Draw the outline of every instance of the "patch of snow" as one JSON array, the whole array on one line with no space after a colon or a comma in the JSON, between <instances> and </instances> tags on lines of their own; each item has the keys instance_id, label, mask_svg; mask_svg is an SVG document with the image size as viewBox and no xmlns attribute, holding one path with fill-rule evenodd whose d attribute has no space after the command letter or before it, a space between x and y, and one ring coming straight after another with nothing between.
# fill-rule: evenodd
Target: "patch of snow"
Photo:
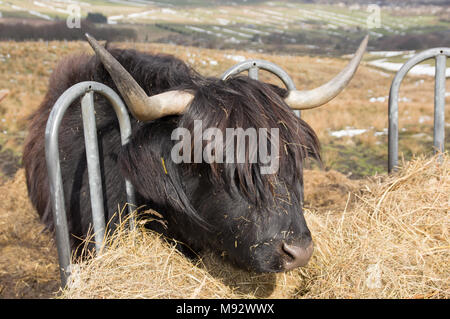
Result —
<instances>
[{"instance_id":1,"label":"patch of snow","mask_svg":"<svg viewBox=\"0 0 450 319\"><path fill-rule=\"evenodd\" d=\"M154 10L150 10L146 11L137 13L134 13L127 15L127 18L137 18L146 16L151 13L153 13L156 11Z\"/></svg>"},{"instance_id":2,"label":"patch of snow","mask_svg":"<svg viewBox=\"0 0 450 319\"><path fill-rule=\"evenodd\" d=\"M282 17L285 16L281 13L277 11L265 9L263 10L262 11L271 15L273 15Z\"/></svg>"},{"instance_id":3,"label":"patch of snow","mask_svg":"<svg viewBox=\"0 0 450 319\"><path fill-rule=\"evenodd\" d=\"M347 137L351 137L355 136L360 135L368 131L367 129L361 129L347 128L347 129L336 131L334 131L330 132L330 135L337 138Z\"/></svg>"},{"instance_id":4,"label":"patch of snow","mask_svg":"<svg viewBox=\"0 0 450 319\"><path fill-rule=\"evenodd\" d=\"M225 28L222 28L215 26L212 28L218 31L221 31L226 33L236 35L242 37L248 38L252 38L252 35L251 35L244 33L240 32Z\"/></svg>"},{"instance_id":5,"label":"patch of snow","mask_svg":"<svg viewBox=\"0 0 450 319\"><path fill-rule=\"evenodd\" d=\"M167 14L177 14L177 11L167 8L162 8L161 11L162 13Z\"/></svg>"},{"instance_id":6,"label":"patch of snow","mask_svg":"<svg viewBox=\"0 0 450 319\"><path fill-rule=\"evenodd\" d=\"M271 33L263 31L249 28L245 27L240 27L241 30L257 34L267 35L271 35L269 34Z\"/></svg>"},{"instance_id":7,"label":"patch of snow","mask_svg":"<svg viewBox=\"0 0 450 319\"><path fill-rule=\"evenodd\" d=\"M29 10L28 13L35 16L42 18L46 20L54 20L49 16L32 10Z\"/></svg>"},{"instance_id":8,"label":"patch of snow","mask_svg":"<svg viewBox=\"0 0 450 319\"><path fill-rule=\"evenodd\" d=\"M201 33L205 33L211 35L213 35L219 37L223 37L223 34L219 33L211 32L213 31L203 29L198 27L192 26L188 26L187 24L186 28L191 30L194 31Z\"/></svg>"},{"instance_id":9,"label":"patch of snow","mask_svg":"<svg viewBox=\"0 0 450 319\"><path fill-rule=\"evenodd\" d=\"M384 96L382 97L373 97L369 99L370 104L371 103L375 103L377 102L379 103L383 103L389 100L389 96ZM406 97L401 97L397 100L400 102L407 102L405 103L411 102L411 99L410 99Z\"/></svg>"},{"instance_id":10,"label":"patch of snow","mask_svg":"<svg viewBox=\"0 0 450 319\"><path fill-rule=\"evenodd\" d=\"M223 25L227 25L231 22L230 21L226 19L218 18L217 21L219 24Z\"/></svg>"},{"instance_id":11,"label":"patch of snow","mask_svg":"<svg viewBox=\"0 0 450 319\"><path fill-rule=\"evenodd\" d=\"M367 64L377 67L390 71L394 71L396 72L400 70L400 68L404 65L403 63L399 63L387 62L386 59L381 59L379 60L371 61ZM411 69L408 73L408 74L417 75L422 75L435 76L435 67L428 64L419 64L421 65L417 65ZM450 77L450 68L446 68L446 77Z\"/></svg>"},{"instance_id":12,"label":"patch of snow","mask_svg":"<svg viewBox=\"0 0 450 319\"><path fill-rule=\"evenodd\" d=\"M370 98L369 102L371 103L380 102L378 103L383 103L389 98L386 96L384 97L374 97Z\"/></svg>"},{"instance_id":13,"label":"patch of snow","mask_svg":"<svg viewBox=\"0 0 450 319\"><path fill-rule=\"evenodd\" d=\"M420 116L419 119L419 123L422 124L422 123L431 121L433 119L429 116Z\"/></svg>"},{"instance_id":14,"label":"patch of snow","mask_svg":"<svg viewBox=\"0 0 450 319\"><path fill-rule=\"evenodd\" d=\"M110 2L122 4L129 5L138 6L142 7L147 5L142 3L130 1L114 0L107 0Z\"/></svg>"},{"instance_id":15,"label":"patch of snow","mask_svg":"<svg viewBox=\"0 0 450 319\"><path fill-rule=\"evenodd\" d=\"M245 57L241 55L224 55L225 58L238 62L242 62L246 60L246 57Z\"/></svg>"},{"instance_id":16,"label":"patch of snow","mask_svg":"<svg viewBox=\"0 0 450 319\"><path fill-rule=\"evenodd\" d=\"M21 7L15 5L11 5L11 9L12 8L19 11L25 11L25 9Z\"/></svg>"},{"instance_id":17,"label":"patch of snow","mask_svg":"<svg viewBox=\"0 0 450 319\"><path fill-rule=\"evenodd\" d=\"M233 37L229 38L228 38L224 41L228 43L240 44L241 42L241 41Z\"/></svg>"},{"instance_id":18,"label":"patch of snow","mask_svg":"<svg viewBox=\"0 0 450 319\"><path fill-rule=\"evenodd\" d=\"M119 20L124 18L124 15L118 15L116 16L111 16L107 18L108 22L109 23L113 21L115 21L116 24L118 22L114 20Z\"/></svg>"},{"instance_id":19,"label":"patch of snow","mask_svg":"<svg viewBox=\"0 0 450 319\"><path fill-rule=\"evenodd\" d=\"M406 97L401 97L400 99L399 97L399 102L407 102L405 103L411 102L411 99L410 99Z\"/></svg>"},{"instance_id":20,"label":"patch of snow","mask_svg":"<svg viewBox=\"0 0 450 319\"><path fill-rule=\"evenodd\" d=\"M369 54L379 56L384 58L397 56L411 53L414 54L415 52L416 51L370 51Z\"/></svg>"},{"instance_id":21,"label":"patch of snow","mask_svg":"<svg viewBox=\"0 0 450 319\"><path fill-rule=\"evenodd\" d=\"M403 54L403 58L408 59L412 58L415 54L416 56L416 52L414 51L411 52L411 53L404 55Z\"/></svg>"},{"instance_id":22,"label":"patch of snow","mask_svg":"<svg viewBox=\"0 0 450 319\"><path fill-rule=\"evenodd\" d=\"M388 130L389 129L385 128L381 131L378 131L374 133L374 136L383 136L388 134Z\"/></svg>"}]
</instances>

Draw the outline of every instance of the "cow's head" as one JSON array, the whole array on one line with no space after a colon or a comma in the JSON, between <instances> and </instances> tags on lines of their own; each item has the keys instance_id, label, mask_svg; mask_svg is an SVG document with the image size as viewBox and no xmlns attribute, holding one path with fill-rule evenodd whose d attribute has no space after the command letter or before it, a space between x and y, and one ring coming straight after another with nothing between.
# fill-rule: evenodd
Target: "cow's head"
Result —
<instances>
[{"instance_id":1,"label":"cow's head","mask_svg":"<svg viewBox=\"0 0 450 319\"><path fill-rule=\"evenodd\" d=\"M335 78L325 85L310 91L289 91L245 77L234 77L226 80L198 78L195 85L155 95L149 97L139 85L111 54L88 35L88 40L110 74L131 112L138 120L145 122L122 152L120 158L123 173L134 185L140 194L153 203L156 209L166 212L170 231L175 237L195 249L206 248L221 252L240 267L260 272L278 272L306 265L313 252L311 235L302 212L302 170L304 159L309 156L320 160L319 143L315 134L308 124L295 116L292 109L306 109L320 106L335 97L347 84L354 74L365 50L367 37L363 42L349 65Z\"/></svg>"}]
</instances>

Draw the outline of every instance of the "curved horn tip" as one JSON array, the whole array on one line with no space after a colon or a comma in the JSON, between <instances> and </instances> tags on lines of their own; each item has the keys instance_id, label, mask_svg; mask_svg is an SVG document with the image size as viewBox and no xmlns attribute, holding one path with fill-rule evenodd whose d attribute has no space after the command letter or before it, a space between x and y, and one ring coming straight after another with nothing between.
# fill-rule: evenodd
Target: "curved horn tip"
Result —
<instances>
[{"instance_id":1,"label":"curved horn tip","mask_svg":"<svg viewBox=\"0 0 450 319\"><path fill-rule=\"evenodd\" d=\"M92 47L94 48L95 45L99 45L98 41L92 36L90 34L86 33L85 32L85 36L88 42L91 46Z\"/></svg>"},{"instance_id":2,"label":"curved horn tip","mask_svg":"<svg viewBox=\"0 0 450 319\"><path fill-rule=\"evenodd\" d=\"M369 39L369 35L367 34L363 39L360 44L357 50L354 55L353 60L359 60L358 63L358 65L361 61L367 48Z\"/></svg>"},{"instance_id":3,"label":"curved horn tip","mask_svg":"<svg viewBox=\"0 0 450 319\"><path fill-rule=\"evenodd\" d=\"M369 37L370 38L369 34L366 34L363 40L364 41L368 41Z\"/></svg>"},{"instance_id":4,"label":"curved horn tip","mask_svg":"<svg viewBox=\"0 0 450 319\"><path fill-rule=\"evenodd\" d=\"M87 40L91 45L91 47L93 42L96 43L97 43L97 41L93 36L88 33L85 33L85 36Z\"/></svg>"},{"instance_id":5,"label":"curved horn tip","mask_svg":"<svg viewBox=\"0 0 450 319\"><path fill-rule=\"evenodd\" d=\"M368 44L369 35L366 35L362 41L358 49L351 60L343 70L334 78L325 84L317 88L311 90L305 91L292 90L285 99L286 102L291 108L299 110L310 109L318 107L328 102L338 95L348 84L353 77L361 61Z\"/></svg>"},{"instance_id":6,"label":"curved horn tip","mask_svg":"<svg viewBox=\"0 0 450 319\"><path fill-rule=\"evenodd\" d=\"M367 34L363 39L360 45L360 47L364 47L364 51L367 47L369 38L369 34Z\"/></svg>"},{"instance_id":7,"label":"curved horn tip","mask_svg":"<svg viewBox=\"0 0 450 319\"><path fill-rule=\"evenodd\" d=\"M359 59L363 59L362 58L367 48L369 39L369 35L367 34L360 43L360 44L358 47L358 48L354 54L352 60L356 58L358 56L360 56Z\"/></svg>"}]
</instances>

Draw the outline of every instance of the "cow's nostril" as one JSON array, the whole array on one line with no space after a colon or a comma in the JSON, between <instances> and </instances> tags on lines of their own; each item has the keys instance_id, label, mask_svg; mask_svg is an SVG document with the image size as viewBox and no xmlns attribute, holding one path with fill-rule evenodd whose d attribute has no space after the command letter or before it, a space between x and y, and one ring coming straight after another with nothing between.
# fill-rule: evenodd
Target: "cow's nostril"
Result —
<instances>
[{"instance_id":1,"label":"cow's nostril","mask_svg":"<svg viewBox=\"0 0 450 319\"><path fill-rule=\"evenodd\" d=\"M284 254L285 260L290 261L296 260L295 259L295 253L291 247L292 246L285 244L287 243L282 243L281 247Z\"/></svg>"},{"instance_id":2,"label":"cow's nostril","mask_svg":"<svg viewBox=\"0 0 450 319\"><path fill-rule=\"evenodd\" d=\"M313 251L313 242L311 241L309 245L305 249L305 247L296 246L283 243L282 247L283 251L290 258L285 261L284 266L284 270L290 270L298 267L302 267L306 265L312 255Z\"/></svg>"}]
</instances>

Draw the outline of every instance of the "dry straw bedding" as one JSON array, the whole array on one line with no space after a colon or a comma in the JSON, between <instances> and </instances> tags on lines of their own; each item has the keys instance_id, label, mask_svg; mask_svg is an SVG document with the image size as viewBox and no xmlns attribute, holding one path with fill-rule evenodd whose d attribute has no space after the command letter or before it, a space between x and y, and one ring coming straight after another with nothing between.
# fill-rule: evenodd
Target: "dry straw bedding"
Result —
<instances>
[{"instance_id":1,"label":"dry straw bedding","mask_svg":"<svg viewBox=\"0 0 450 319\"><path fill-rule=\"evenodd\" d=\"M83 261L77 265L69 288L63 291L61 298L281 298L450 298L449 273L449 225L450 195L449 157L445 155L441 164L434 158L421 158L408 162L396 175L373 177L362 182L349 181L340 173L310 171L306 173L306 182L310 176L314 184L305 186L310 208L306 209L305 214L315 242L315 254L306 268L280 274L253 274L238 270L221 260L213 254L207 253L198 261L190 261L158 235L140 230L129 232L122 228L108 239L109 247L100 256ZM328 193L334 198L331 203L322 201Z\"/></svg>"}]
</instances>

